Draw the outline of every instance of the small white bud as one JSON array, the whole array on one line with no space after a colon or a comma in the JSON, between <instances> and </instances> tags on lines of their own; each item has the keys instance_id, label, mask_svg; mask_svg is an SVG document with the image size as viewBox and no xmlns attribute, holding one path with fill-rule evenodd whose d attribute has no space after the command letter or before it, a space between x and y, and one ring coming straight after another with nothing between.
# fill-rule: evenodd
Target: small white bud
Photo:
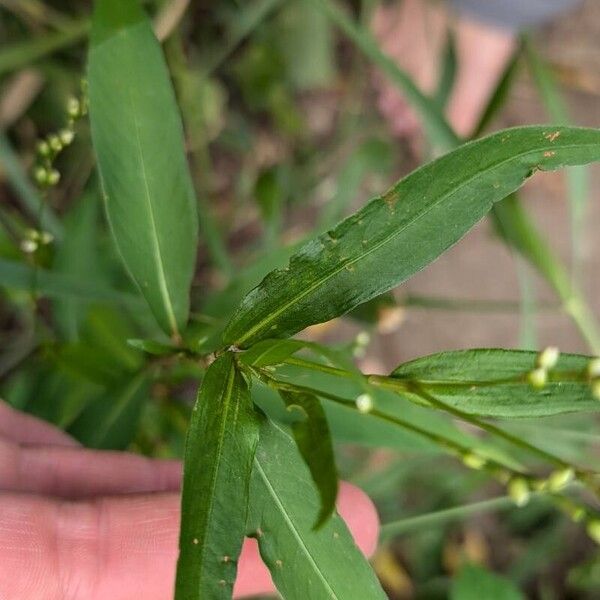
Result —
<instances>
[{"instance_id":1,"label":"small white bud","mask_svg":"<svg viewBox=\"0 0 600 600\"><path fill-rule=\"evenodd\" d=\"M50 147L48 143L46 141L42 140L37 145L37 151L41 156L45 157L49 155L50 153Z\"/></svg>"},{"instance_id":2,"label":"small white bud","mask_svg":"<svg viewBox=\"0 0 600 600\"><path fill-rule=\"evenodd\" d=\"M600 400L600 378L596 378L598 379L594 379L591 383L591 388L592 394L595 399Z\"/></svg>"},{"instance_id":3,"label":"small white bud","mask_svg":"<svg viewBox=\"0 0 600 600\"><path fill-rule=\"evenodd\" d=\"M60 173L56 169L52 169L48 172L47 177L47 182L49 186L52 186L57 185L60 180Z\"/></svg>"},{"instance_id":4,"label":"small white bud","mask_svg":"<svg viewBox=\"0 0 600 600\"><path fill-rule=\"evenodd\" d=\"M48 143L50 147L54 152L58 152L62 150L63 146L63 145L60 139L57 135L51 135L48 139Z\"/></svg>"},{"instance_id":5,"label":"small white bud","mask_svg":"<svg viewBox=\"0 0 600 600\"><path fill-rule=\"evenodd\" d=\"M48 182L48 172L45 168L40 166L35 169L33 175L35 180L38 185L46 185Z\"/></svg>"},{"instance_id":6,"label":"small white bud","mask_svg":"<svg viewBox=\"0 0 600 600\"><path fill-rule=\"evenodd\" d=\"M39 234L39 239L42 245L47 245L54 241L54 236L49 232L44 231Z\"/></svg>"},{"instance_id":7,"label":"small white bud","mask_svg":"<svg viewBox=\"0 0 600 600\"><path fill-rule=\"evenodd\" d=\"M365 331L361 331L363 332L358 333L356 337L355 342L357 346L363 347L367 346L370 342L370 336L368 332Z\"/></svg>"},{"instance_id":8,"label":"small white bud","mask_svg":"<svg viewBox=\"0 0 600 600\"><path fill-rule=\"evenodd\" d=\"M555 492L559 491L567 485L574 479L575 475L574 470L570 467L555 471L549 476L548 480L548 484L550 491Z\"/></svg>"},{"instance_id":9,"label":"small white bud","mask_svg":"<svg viewBox=\"0 0 600 600\"><path fill-rule=\"evenodd\" d=\"M513 477L508 484L508 493L518 507L523 507L528 503L530 498L530 489L526 480L521 477Z\"/></svg>"},{"instance_id":10,"label":"small white bud","mask_svg":"<svg viewBox=\"0 0 600 600\"><path fill-rule=\"evenodd\" d=\"M21 249L24 253L28 254L32 254L36 251L38 247L38 243L36 241L29 239L23 239L20 244Z\"/></svg>"},{"instance_id":11,"label":"small white bud","mask_svg":"<svg viewBox=\"0 0 600 600\"><path fill-rule=\"evenodd\" d=\"M365 393L358 396L355 401L356 406L359 412L364 413L368 413L372 410L373 406L373 401L370 395Z\"/></svg>"},{"instance_id":12,"label":"small white bud","mask_svg":"<svg viewBox=\"0 0 600 600\"><path fill-rule=\"evenodd\" d=\"M545 386L547 382L548 376L546 369L542 368L536 368L528 373L527 378L529 383L533 388L537 389L541 389Z\"/></svg>"},{"instance_id":13,"label":"small white bud","mask_svg":"<svg viewBox=\"0 0 600 600\"><path fill-rule=\"evenodd\" d=\"M27 228L24 232L24 238L26 239L35 241L39 239L40 235L38 231L32 228Z\"/></svg>"},{"instance_id":14,"label":"small white bud","mask_svg":"<svg viewBox=\"0 0 600 600\"><path fill-rule=\"evenodd\" d=\"M590 538L594 540L598 544L600 544L600 519L590 519L587 524L586 530Z\"/></svg>"},{"instance_id":15,"label":"small white bud","mask_svg":"<svg viewBox=\"0 0 600 600\"><path fill-rule=\"evenodd\" d=\"M588 376L592 379L600 377L600 358L592 358L588 363L587 368L587 372Z\"/></svg>"},{"instance_id":16,"label":"small white bud","mask_svg":"<svg viewBox=\"0 0 600 600\"><path fill-rule=\"evenodd\" d=\"M560 356L560 352L558 348L553 346L550 346L545 349L538 355L536 363L537 367L547 370L553 369L556 365Z\"/></svg>"},{"instance_id":17,"label":"small white bud","mask_svg":"<svg viewBox=\"0 0 600 600\"><path fill-rule=\"evenodd\" d=\"M71 97L67 102L67 112L68 116L74 119L80 116L81 112L81 104L79 100L75 97Z\"/></svg>"},{"instance_id":18,"label":"small white bud","mask_svg":"<svg viewBox=\"0 0 600 600\"><path fill-rule=\"evenodd\" d=\"M62 129L59 133L60 140L62 144L66 146L70 145L73 141L74 137L75 134L74 134L73 130L65 128L66 129Z\"/></svg>"},{"instance_id":19,"label":"small white bud","mask_svg":"<svg viewBox=\"0 0 600 600\"><path fill-rule=\"evenodd\" d=\"M474 453L465 453L462 458L464 465L472 469L479 470L485 466L487 461L482 457Z\"/></svg>"}]
</instances>

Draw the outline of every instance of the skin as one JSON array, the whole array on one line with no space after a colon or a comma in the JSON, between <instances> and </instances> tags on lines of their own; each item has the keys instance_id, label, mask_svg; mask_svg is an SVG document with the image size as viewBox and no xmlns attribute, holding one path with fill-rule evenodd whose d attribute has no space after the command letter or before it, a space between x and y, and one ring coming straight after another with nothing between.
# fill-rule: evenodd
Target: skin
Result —
<instances>
[{"instance_id":1,"label":"skin","mask_svg":"<svg viewBox=\"0 0 600 600\"><path fill-rule=\"evenodd\" d=\"M375 12L371 27L383 51L396 61L401 68L411 75L423 92L431 94L435 91L439 76L439 67L449 28L453 30L456 42L457 66L456 79L446 109L446 115L450 124L461 137L467 137L473 131L478 119L507 63L516 48L516 39L513 32L490 25L472 20L463 15L452 18L444 8L444 4L421 0L404 0L388 5L380 5ZM399 137L415 139L421 131L419 120L399 91L377 72L374 77L378 98L378 108L389 123L391 131Z\"/></svg>"},{"instance_id":2,"label":"skin","mask_svg":"<svg viewBox=\"0 0 600 600\"><path fill-rule=\"evenodd\" d=\"M178 461L153 460L127 453L88 450L64 433L44 422L18 412L0 401L0 598L15 600L127 600L134 598L149 600L166 600L172 598L177 554L181 465ZM375 550L379 524L374 505L364 493L349 484L342 483L337 507L362 551L369 556ZM234 596L239 597L274 591L271 579L260 559L255 540L246 540L240 558Z\"/></svg>"}]
</instances>

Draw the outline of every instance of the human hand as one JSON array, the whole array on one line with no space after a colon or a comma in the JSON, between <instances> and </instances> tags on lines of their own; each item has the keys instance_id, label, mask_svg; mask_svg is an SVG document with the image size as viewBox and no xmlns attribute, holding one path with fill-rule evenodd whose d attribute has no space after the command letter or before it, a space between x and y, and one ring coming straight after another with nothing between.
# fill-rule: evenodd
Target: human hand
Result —
<instances>
[{"instance_id":1,"label":"human hand","mask_svg":"<svg viewBox=\"0 0 600 600\"><path fill-rule=\"evenodd\" d=\"M42 421L20 413L0 401L0 600L129 600L134 597L149 600L165 600L172 598L177 554L181 469L179 461L153 460L132 454L85 449L63 432ZM374 552L378 531L378 519L371 501L357 488L345 483L340 488L338 508L362 551L368 554ZM274 588L268 571L261 561L255 541L248 539L243 545L234 592L235 597L273 592Z\"/></svg>"},{"instance_id":2,"label":"human hand","mask_svg":"<svg viewBox=\"0 0 600 600\"><path fill-rule=\"evenodd\" d=\"M453 29L456 41L457 69L456 77L446 110L446 115L450 124L459 136L465 137L472 133L485 106L516 46L516 38L512 32L460 16L454 20ZM408 73L423 92L430 95L435 91L439 76L439 68L450 22L449 13L438 3L432 3L425 0L404 0L388 5L380 5L375 12L372 27L383 51ZM400 137L414 138L421 128L418 117L395 86L380 73L376 73L374 79L378 94L378 107L388 122L393 133Z\"/></svg>"}]
</instances>

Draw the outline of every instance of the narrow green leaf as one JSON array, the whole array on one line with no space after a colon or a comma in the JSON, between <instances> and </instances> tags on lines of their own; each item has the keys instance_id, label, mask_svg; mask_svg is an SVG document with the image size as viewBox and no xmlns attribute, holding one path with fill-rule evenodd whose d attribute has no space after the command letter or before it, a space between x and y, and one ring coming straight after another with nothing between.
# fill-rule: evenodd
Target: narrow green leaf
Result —
<instances>
[{"instance_id":1,"label":"narrow green leaf","mask_svg":"<svg viewBox=\"0 0 600 600\"><path fill-rule=\"evenodd\" d=\"M321 499L321 505L315 528L321 527L334 512L338 489L338 478L329 426L321 403L316 396L306 393L295 393L282 391L280 394L289 411L295 410L300 412L302 418L292 423L292 430L296 443L316 485Z\"/></svg>"},{"instance_id":2,"label":"narrow green leaf","mask_svg":"<svg viewBox=\"0 0 600 600\"><path fill-rule=\"evenodd\" d=\"M164 58L150 23L135 0L98 0L93 20L91 49L89 55L89 89L92 136L100 170L109 222L122 259L150 306L158 322L167 333L178 336L187 321L189 306L189 289L194 269L198 228L194 194L185 157L182 127Z\"/></svg>"},{"instance_id":3,"label":"narrow green leaf","mask_svg":"<svg viewBox=\"0 0 600 600\"><path fill-rule=\"evenodd\" d=\"M143 407L150 397L150 381L146 373L140 373L126 383L111 389L106 393L90 402L69 428L69 433L88 447L104 449L124 450L132 441L137 431Z\"/></svg>"},{"instance_id":4,"label":"narrow green leaf","mask_svg":"<svg viewBox=\"0 0 600 600\"><path fill-rule=\"evenodd\" d=\"M467 413L483 416L511 418L518 417L537 417L570 412L600 411L600 402L593 397L586 370L590 359L585 356L570 354L561 354L556 367L549 371L547 384L541 389L534 389L527 380L528 373L535 368L537 353L518 350L486 349L475 349L440 353L416 359L400 366L392 372L391 378L406 387L401 394L423 404L422 398L410 389L412 384L421 386L440 400Z\"/></svg>"},{"instance_id":5,"label":"narrow green leaf","mask_svg":"<svg viewBox=\"0 0 600 600\"><path fill-rule=\"evenodd\" d=\"M144 310L145 304L141 298L133 294L101 285L96 282L73 277L68 275L39 268L36 271L36 292L41 295L56 298L69 298L97 302L114 303L123 305L139 312ZM32 274L31 266L15 261L0 259L0 278L3 288L11 288L26 292L31 292Z\"/></svg>"},{"instance_id":6,"label":"narrow green leaf","mask_svg":"<svg viewBox=\"0 0 600 600\"><path fill-rule=\"evenodd\" d=\"M600 130L572 128L525 127L503 131L478 141L469 143L417 170L331 231L311 241L292 257L287 268L271 272L260 285L249 293L225 330L224 337L226 343L244 347L268 337L287 337L312 324L332 319L402 282L431 262L457 241L492 208L493 204L517 189L537 170L551 170L567 165L588 163L600 159Z\"/></svg>"},{"instance_id":7,"label":"narrow green leaf","mask_svg":"<svg viewBox=\"0 0 600 600\"><path fill-rule=\"evenodd\" d=\"M261 429L261 436L254 463L251 486L251 504L247 530L257 538L262 558L270 570L275 584L282 596L287 600L360 598L366 600L385 599L386 597L368 563L354 543L344 523L337 513L319 530L313 530L314 517L319 507L319 498L307 468L303 462L291 437L271 421L266 421Z\"/></svg>"},{"instance_id":8,"label":"narrow green leaf","mask_svg":"<svg viewBox=\"0 0 600 600\"><path fill-rule=\"evenodd\" d=\"M526 598L510 580L490 572L479 566L471 564L466 564L460 571L452 583L450 598L452 600L523 600Z\"/></svg>"},{"instance_id":9,"label":"narrow green leaf","mask_svg":"<svg viewBox=\"0 0 600 600\"><path fill-rule=\"evenodd\" d=\"M89 29L88 19L71 23L63 30L45 35L34 35L25 40L3 48L0 52L0 75L16 70L64 47L74 44L83 38Z\"/></svg>"},{"instance_id":10,"label":"narrow green leaf","mask_svg":"<svg viewBox=\"0 0 600 600\"><path fill-rule=\"evenodd\" d=\"M275 365L279 364L300 350L306 347L306 342L299 340L288 339L284 340L268 339L259 342L240 355L240 360L246 364L251 366L260 367Z\"/></svg>"},{"instance_id":11,"label":"narrow green leaf","mask_svg":"<svg viewBox=\"0 0 600 600\"><path fill-rule=\"evenodd\" d=\"M217 359L207 370L193 411L186 444L182 504L182 516L176 586L176 600L231 599L237 568L237 560L243 543L249 500L250 475L259 431L259 418L253 407L248 386L242 374L236 369L232 354L226 353Z\"/></svg>"}]
</instances>

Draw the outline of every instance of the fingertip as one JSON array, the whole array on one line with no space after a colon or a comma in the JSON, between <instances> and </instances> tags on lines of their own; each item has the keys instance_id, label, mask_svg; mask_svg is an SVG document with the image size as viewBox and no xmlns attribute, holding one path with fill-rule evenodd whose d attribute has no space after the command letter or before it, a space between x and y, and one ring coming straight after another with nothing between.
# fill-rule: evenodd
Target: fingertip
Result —
<instances>
[{"instance_id":1,"label":"fingertip","mask_svg":"<svg viewBox=\"0 0 600 600\"><path fill-rule=\"evenodd\" d=\"M337 510L346 523L357 545L368 558L375 552L379 535L379 518L374 503L360 488L346 482L340 482L340 487L337 504Z\"/></svg>"}]
</instances>

